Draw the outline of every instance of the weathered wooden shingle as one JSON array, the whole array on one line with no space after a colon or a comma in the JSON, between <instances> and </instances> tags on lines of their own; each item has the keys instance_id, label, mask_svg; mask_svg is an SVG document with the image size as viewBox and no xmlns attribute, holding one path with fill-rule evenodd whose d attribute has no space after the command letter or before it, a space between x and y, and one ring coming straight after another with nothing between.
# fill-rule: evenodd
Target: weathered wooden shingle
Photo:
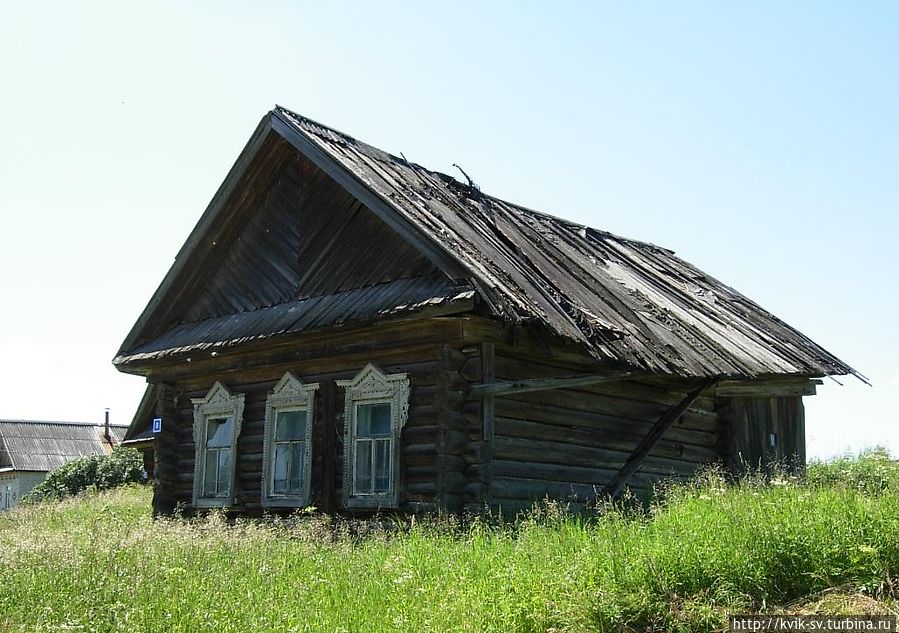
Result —
<instances>
[{"instance_id":1,"label":"weathered wooden shingle","mask_svg":"<svg viewBox=\"0 0 899 633\"><path fill-rule=\"evenodd\" d=\"M290 126L377 195L418 230L462 265L476 288L502 320L539 326L582 344L598 358L619 361L646 370L686 376L753 376L776 374L816 376L855 373L848 365L738 292L675 256L672 251L646 243L621 237L532 210L489 196L448 176L399 158L278 106L273 115Z\"/></svg>"},{"instance_id":2,"label":"weathered wooden shingle","mask_svg":"<svg viewBox=\"0 0 899 633\"><path fill-rule=\"evenodd\" d=\"M117 366L192 349L223 345L415 312L429 302L448 304L477 295L479 308L508 324L534 327L577 343L599 362L610 361L646 371L690 377L824 376L856 373L851 367L732 288L679 259L672 251L577 224L492 197L469 185L363 143L278 106L262 122L115 359Z\"/></svg>"},{"instance_id":3,"label":"weathered wooden shingle","mask_svg":"<svg viewBox=\"0 0 899 633\"><path fill-rule=\"evenodd\" d=\"M449 309L463 310L470 307L474 293L471 288L454 286L442 273L430 276L405 278L362 288L302 299L246 312L181 325L138 347L125 356L116 358L117 363L138 361L164 357L199 349L222 348L253 340L262 340L277 335L290 334L370 321L380 318L414 314L429 308L442 307Z\"/></svg>"}]
</instances>

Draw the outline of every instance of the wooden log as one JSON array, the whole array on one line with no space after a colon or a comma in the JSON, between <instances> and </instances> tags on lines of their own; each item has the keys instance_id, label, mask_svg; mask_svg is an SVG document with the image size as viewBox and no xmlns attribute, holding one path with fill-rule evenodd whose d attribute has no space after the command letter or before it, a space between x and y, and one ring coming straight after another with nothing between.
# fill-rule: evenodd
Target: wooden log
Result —
<instances>
[{"instance_id":1,"label":"wooden log","mask_svg":"<svg viewBox=\"0 0 899 633\"><path fill-rule=\"evenodd\" d=\"M604 485L618 470L610 467L602 468L595 468L580 466L568 466L556 464L534 463L527 461L514 461L496 456L494 463L495 476L508 478L531 479L564 484L587 484L596 487L598 492Z\"/></svg>"},{"instance_id":2,"label":"wooden log","mask_svg":"<svg viewBox=\"0 0 899 633\"><path fill-rule=\"evenodd\" d=\"M485 441L481 440L482 441L470 441L467 446L466 450L463 457L468 464L482 464L487 463L487 451L490 449Z\"/></svg>"},{"instance_id":3,"label":"wooden log","mask_svg":"<svg viewBox=\"0 0 899 633\"><path fill-rule=\"evenodd\" d=\"M471 502L489 504L492 496L492 466L495 436L495 409L496 399L493 394L486 394L481 398L482 416L481 420L484 446L483 451L483 467L481 473L481 481L485 484L486 496L468 500ZM495 380L495 344L491 342L486 342L481 344L481 375L484 382L489 383Z\"/></svg>"},{"instance_id":4,"label":"wooden log","mask_svg":"<svg viewBox=\"0 0 899 633\"><path fill-rule=\"evenodd\" d=\"M537 464L603 467L616 471L622 467L630 455L633 448L628 451L613 450L540 440L513 438L506 438L498 436L495 444L494 459L516 460L537 465ZM669 458L653 454L648 457L644 465L656 470L661 469L666 472L692 473L702 462L698 461Z\"/></svg>"},{"instance_id":5,"label":"wooden log","mask_svg":"<svg viewBox=\"0 0 899 633\"><path fill-rule=\"evenodd\" d=\"M413 496L434 498L436 491L436 483L432 480L430 481L425 481L412 483L408 483L406 487L406 492L407 496Z\"/></svg>"},{"instance_id":6,"label":"wooden log","mask_svg":"<svg viewBox=\"0 0 899 633\"><path fill-rule=\"evenodd\" d=\"M469 397L474 398L480 398L486 395L505 395L554 390L594 384L605 382L616 382L625 380L636 374L633 372L623 372L609 375L600 374L545 378L539 378L505 381L492 381L472 386L469 391Z\"/></svg>"},{"instance_id":7,"label":"wooden log","mask_svg":"<svg viewBox=\"0 0 899 633\"><path fill-rule=\"evenodd\" d=\"M625 433L620 427L606 431L581 427L566 427L536 422L518 420L502 417L496 417L497 437L517 438L548 441L589 448L599 448L630 453L643 437L640 433L641 428L644 435L648 428L642 425ZM715 449L714 436L703 434L698 438L693 434L685 434L688 438L697 443L685 442L665 436L659 442L651 454L697 462L711 462L719 455Z\"/></svg>"},{"instance_id":8,"label":"wooden log","mask_svg":"<svg viewBox=\"0 0 899 633\"><path fill-rule=\"evenodd\" d=\"M670 427L687 409L694 400L707 389L713 386L717 379L705 380L693 391L688 394L681 402L670 409L663 415L631 454L619 472L613 477L605 488L605 492L614 498L620 494L628 481L639 468L659 439Z\"/></svg>"},{"instance_id":9,"label":"wooden log","mask_svg":"<svg viewBox=\"0 0 899 633\"><path fill-rule=\"evenodd\" d=\"M172 384L166 383L159 383L156 387L156 393L157 399L155 407L156 416L162 418L163 422L162 430L154 436L154 448L156 457L153 504L153 513L154 517L169 515L173 513L177 504L176 490L178 469L177 464L178 457L177 453L178 443L177 392Z\"/></svg>"},{"instance_id":10,"label":"wooden log","mask_svg":"<svg viewBox=\"0 0 899 633\"><path fill-rule=\"evenodd\" d=\"M501 477L497 472L492 485L492 494L493 498L530 500L532 503L546 497L560 501L592 499L596 498L602 490L601 486L578 483L573 483L527 478L519 478Z\"/></svg>"},{"instance_id":11,"label":"wooden log","mask_svg":"<svg viewBox=\"0 0 899 633\"><path fill-rule=\"evenodd\" d=\"M606 429L625 432L629 429L635 429L639 433L649 429L664 411L660 411L655 415L645 415L640 411L632 411L619 407L619 412L610 412L601 405L587 410L583 402L572 400L567 402L560 400L555 404L547 404L509 398L498 398L496 404L496 416L538 422L560 426ZM700 443L711 442L716 428L715 423L704 418L698 424L695 418L691 420L688 412L675 426L673 430L677 435L671 435L682 441L689 441L690 437L704 438Z\"/></svg>"}]
</instances>

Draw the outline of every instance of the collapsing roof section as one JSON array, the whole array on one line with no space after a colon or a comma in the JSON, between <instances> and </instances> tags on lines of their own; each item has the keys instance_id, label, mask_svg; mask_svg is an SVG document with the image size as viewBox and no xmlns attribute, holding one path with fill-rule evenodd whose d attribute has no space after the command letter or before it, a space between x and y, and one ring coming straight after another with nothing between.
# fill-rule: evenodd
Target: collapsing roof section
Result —
<instances>
[{"instance_id":1,"label":"collapsing roof section","mask_svg":"<svg viewBox=\"0 0 899 633\"><path fill-rule=\"evenodd\" d=\"M455 180L363 143L278 106L262 122L253 138L276 134L321 169L418 250L446 275L445 282L432 281L433 296L416 296L421 301L453 302L470 286L492 315L510 324L535 326L580 345L598 361L612 361L647 371L688 376L753 377L763 375L823 376L856 373L852 368L739 293L675 256L673 252L647 243L630 240L508 203ZM215 226L217 207L212 203L179 255L179 259L123 345L115 362L121 366L190 349L303 330L278 321L278 329L227 327L228 319L191 324L170 323L160 332L158 314L191 249L202 248L203 236ZM254 142L252 138L216 198L222 198L240 165L246 165ZM261 315L230 320L259 324L277 315ZM380 304L367 316L374 318L392 313L390 306ZM303 306L294 302L290 309L302 312Z\"/></svg>"}]
</instances>

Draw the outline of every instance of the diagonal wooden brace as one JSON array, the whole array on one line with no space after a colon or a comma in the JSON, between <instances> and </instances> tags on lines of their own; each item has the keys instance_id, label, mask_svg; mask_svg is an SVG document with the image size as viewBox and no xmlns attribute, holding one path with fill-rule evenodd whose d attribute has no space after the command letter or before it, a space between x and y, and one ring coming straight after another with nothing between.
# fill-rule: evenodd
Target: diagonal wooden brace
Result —
<instances>
[{"instance_id":1,"label":"diagonal wooden brace","mask_svg":"<svg viewBox=\"0 0 899 633\"><path fill-rule=\"evenodd\" d=\"M705 391L717 382L718 378L710 378L703 381L701 385L687 394L683 400L666 411L658 420L634 450L625 462L621 469L610 481L603 490L604 494L608 495L614 498L618 497L627 483L642 464L651 451L664 434L686 411L701 395Z\"/></svg>"}]
</instances>

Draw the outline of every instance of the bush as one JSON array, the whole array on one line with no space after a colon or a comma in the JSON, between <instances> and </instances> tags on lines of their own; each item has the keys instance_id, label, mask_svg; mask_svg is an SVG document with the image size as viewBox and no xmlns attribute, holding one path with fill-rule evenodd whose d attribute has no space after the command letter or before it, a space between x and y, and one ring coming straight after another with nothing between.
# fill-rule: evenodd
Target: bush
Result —
<instances>
[{"instance_id":1,"label":"bush","mask_svg":"<svg viewBox=\"0 0 899 633\"><path fill-rule=\"evenodd\" d=\"M77 494L89 489L104 490L128 483L143 481L143 462L141 454L136 449L119 447L108 455L97 455L82 457L67 463L51 471L46 479L35 487L22 501L33 502L58 499Z\"/></svg>"},{"instance_id":2,"label":"bush","mask_svg":"<svg viewBox=\"0 0 899 633\"><path fill-rule=\"evenodd\" d=\"M812 462L807 467L807 481L810 486L850 489L867 494L899 493L899 461L892 461L886 448L879 447L862 452L858 457L847 456L827 462Z\"/></svg>"}]
</instances>

